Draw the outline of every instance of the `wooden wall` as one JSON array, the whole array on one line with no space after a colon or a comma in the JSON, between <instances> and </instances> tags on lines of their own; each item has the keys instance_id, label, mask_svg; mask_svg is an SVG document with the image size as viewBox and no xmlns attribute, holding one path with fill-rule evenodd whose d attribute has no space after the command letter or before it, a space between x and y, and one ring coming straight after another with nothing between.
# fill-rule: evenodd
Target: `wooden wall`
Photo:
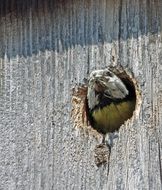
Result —
<instances>
[{"instance_id":1,"label":"wooden wall","mask_svg":"<svg viewBox=\"0 0 162 190\"><path fill-rule=\"evenodd\" d=\"M161 189L162 185L162 95L162 0L62 0L58 1L54 0L0 0L0 7L0 180L0 190L26 190L30 189L57 190L66 189L73 190L85 189L89 190L94 189L115 189L119 190L130 189ZM98 168L94 161L94 148L101 140L85 133L81 130L75 129L71 117L71 108L72 88L84 83L84 80L92 70L106 67L110 65L121 65L132 72L139 85L142 95L142 104L139 112L135 113L133 121L120 128L118 136L115 140L111 153L109 166L105 165Z\"/></svg>"}]
</instances>

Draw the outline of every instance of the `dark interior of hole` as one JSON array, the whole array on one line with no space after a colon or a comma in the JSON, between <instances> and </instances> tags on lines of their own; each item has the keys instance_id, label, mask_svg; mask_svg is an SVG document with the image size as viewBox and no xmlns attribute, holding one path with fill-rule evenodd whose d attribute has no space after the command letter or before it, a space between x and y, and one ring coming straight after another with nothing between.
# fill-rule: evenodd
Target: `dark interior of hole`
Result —
<instances>
[{"instance_id":1,"label":"dark interior of hole","mask_svg":"<svg viewBox=\"0 0 162 190\"><path fill-rule=\"evenodd\" d=\"M136 99L136 95L135 88L133 83L128 77L124 78L123 78L119 76L120 78L126 86L129 91L129 93L133 98L134 96L135 101Z\"/></svg>"},{"instance_id":2,"label":"dark interior of hole","mask_svg":"<svg viewBox=\"0 0 162 190\"><path fill-rule=\"evenodd\" d=\"M136 101L136 93L134 84L130 78L125 74L123 75L117 75L123 82L126 86L129 91L129 96L133 98L135 102L134 109L131 115L131 117L127 118L130 119L132 116L135 109ZM95 129L100 133L103 133L102 129L100 130L101 129L96 129L94 126L94 122L92 117L90 113L90 111L88 105L88 100L86 96L85 103L85 108L87 119L88 125L89 123L91 127ZM119 128L114 130L114 131L108 131L105 133L109 132L113 132L117 130L121 127L119 125Z\"/></svg>"}]
</instances>

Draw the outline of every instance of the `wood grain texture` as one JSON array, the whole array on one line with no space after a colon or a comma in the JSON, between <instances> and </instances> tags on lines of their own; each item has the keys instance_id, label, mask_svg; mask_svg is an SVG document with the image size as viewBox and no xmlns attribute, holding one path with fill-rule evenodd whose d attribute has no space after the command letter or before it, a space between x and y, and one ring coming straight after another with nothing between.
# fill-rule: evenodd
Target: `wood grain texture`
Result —
<instances>
[{"instance_id":1,"label":"wood grain texture","mask_svg":"<svg viewBox=\"0 0 162 190\"><path fill-rule=\"evenodd\" d=\"M128 189L145 189L158 190L162 189L162 79L162 0L156 0L73 0L61 1L51 0L5 0L0 0L0 153L0 190L23 190L34 189L53 190L70 189L84 189L88 190L95 189L123 190ZM139 85L142 95L142 103L139 115L135 114L133 122L129 122L120 128L118 136L115 140L110 156L109 173L108 166L97 167L94 162L94 150L96 145L100 143L97 139L74 128L71 118L71 108L72 88L84 83L84 80L92 70L109 66L110 65L121 65L132 72Z\"/></svg>"}]
</instances>

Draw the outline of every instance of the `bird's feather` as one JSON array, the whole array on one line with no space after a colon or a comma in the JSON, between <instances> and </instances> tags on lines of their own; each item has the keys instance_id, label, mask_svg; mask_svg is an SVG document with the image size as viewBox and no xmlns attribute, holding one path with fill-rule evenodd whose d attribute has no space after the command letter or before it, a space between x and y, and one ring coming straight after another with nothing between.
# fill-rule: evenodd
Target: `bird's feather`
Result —
<instances>
[{"instance_id":1,"label":"bird's feather","mask_svg":"<svg viewBox=\"0 0 162 190\"><path fill-rule=\"evenodd\" d=\"M112 132L118 129L124 122L126 120L131 117L133 111L135 106L135 102L133 101L124 101L126 102L115 103L111 103L111 104L106 106L101 109L94 110L92 113L92 116L94 120L94 127L99 131L103 133Z\"/></svg>"}]
</instances>

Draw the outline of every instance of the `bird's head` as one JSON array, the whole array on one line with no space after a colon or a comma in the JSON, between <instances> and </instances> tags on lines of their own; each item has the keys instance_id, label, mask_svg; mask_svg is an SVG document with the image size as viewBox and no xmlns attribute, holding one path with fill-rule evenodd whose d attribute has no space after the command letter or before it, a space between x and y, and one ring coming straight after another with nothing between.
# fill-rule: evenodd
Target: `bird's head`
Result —
<instances>
[{"instance_id":1,"label":"bird's head","mask_svg":"<svg viewBox=\"0 0 162 190\"><path fill-rule=\"evenodd\" d=\"M104 93L104 95L111 99L122 99L126 97L128 95L128 91L125 85L118 76L114 74L114 73L107 69L101 69L103 70L99 70L93 71L90 75L88 85L89 92L90 90L94 90L97 93Z\"/></svg>"},{"instance_id":2,"label":"bird's head","mask_svg":"<svg viewBox=\"0 0 162 190\"><path fill-rule=\"evenodd\" d=\"M100 92L105 92L103 91L109 88L109 86L107 86L111 83L113 83L114 79L114 75L115 77L114 73L113 73L107 69L103 70L96 70L91 73L88 82L89 80L89 87L94 89L95 91L99 93Z\"/></svg>"}]
</instances>

